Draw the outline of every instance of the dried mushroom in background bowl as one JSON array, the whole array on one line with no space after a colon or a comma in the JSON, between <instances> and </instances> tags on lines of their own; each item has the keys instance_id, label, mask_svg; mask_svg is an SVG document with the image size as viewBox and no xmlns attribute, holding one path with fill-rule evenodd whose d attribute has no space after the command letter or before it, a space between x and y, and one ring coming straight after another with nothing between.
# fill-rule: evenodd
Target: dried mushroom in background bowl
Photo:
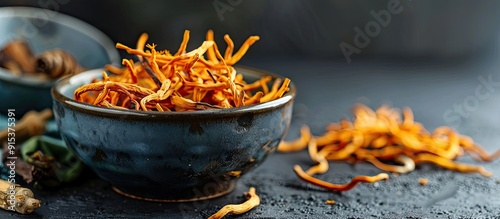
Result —
<instances>
[{"instance_id":1,"label":"dried mushroom in background bowl","mask_svg":"<svg viewBox=\"0 0 500 219\"><path fill-rule=\"evenodd\" d=\"M9 73L13 74L13 75L22 77L26 76L39 78L44 80L55 79L68 75L72 75L81 72L85 70L78 62L74 56L70 53L61 49L57 48L45 51L37 55L34 54L26 40L22 39L16 39L7 43L0 51L0 67L7 69Z\"/></svg>"},{"instance_id":2,"label":"dried mushroom in background bowl","mask_svg":"<svg viewBox=\"0 0 500 219\"><path fill-rule=\"evenodd\" d=\"M0 60L0 114L6 114L8 109L15 109L17 116L21 116L31 110L39 111L52 107L52 101L50 90L57 78L73 74L84 69L99 68L107 64L120 64L120 58L112 40L99 30L92 26L78 19L56 12L39 8L19 7L1 7L0 12L0 50L2 50ZM38 15L49 14L44 20Z\"/></svg>"}]
</instances>

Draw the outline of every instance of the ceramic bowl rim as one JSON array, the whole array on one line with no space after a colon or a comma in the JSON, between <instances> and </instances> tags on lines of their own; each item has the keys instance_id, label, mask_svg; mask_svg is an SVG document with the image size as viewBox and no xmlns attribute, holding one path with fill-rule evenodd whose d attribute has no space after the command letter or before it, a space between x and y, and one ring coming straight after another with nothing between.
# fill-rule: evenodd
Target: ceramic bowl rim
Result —
<instances>
[{"instance_id":1,"label":"ceramic bowl rim","mask_svg":"<svg viewBox=\"0 0 500 219\"><path fill-rule=\"evenodd\" d=\"M133 118L159 120L163 119L172 120L180 120L198 118L205 118L208 116L211 118L217 118L232 117L248 113L263 112L279 108L293 101L296 95L296 85L291 81L289 86L290 90L284 94L281 98L267 102L240 107L226 109L204 110L185 112L167 112L147 111L125 110L100 107L85 103L79 102L62 94L59 90L61 87L68 84L72 78L78 75L64 77L58 80L51 90L53 100L58 102L74 110L87 114L94 114L100 116L124 118L122 117ZM234 69L244 71L256 76L270 75L274 78L280 78L284 79L286 77L255 68L240 65L236 65ZM80 73L81 74L89 73L103 69L95 69Z\"/></svg>"},{"instance_id":2,"label":"ceramic bowl rim","mask_svg":"<svg viewBox=\"0 0 500 219\"><path fill-rule=\"evenodd\" d=\"M54 15L53 18L49 18L50 21L70 28L83 34L97 42L103 47L111 63L109 64L119 64L120 58L119 53L114 46L115 45L113 41L101 31L95 27L83 21L71 16L59 12L46 9L33 7L16 6L14 7L0 7L0 18L38 18L34 12L42 12ZM20 85L43 88L50 88L55 84L57 80L39 80L33 77L21 77L12 75L7 69L0 67L0 80L6 81Z\"/></svg>"}]
</instances>

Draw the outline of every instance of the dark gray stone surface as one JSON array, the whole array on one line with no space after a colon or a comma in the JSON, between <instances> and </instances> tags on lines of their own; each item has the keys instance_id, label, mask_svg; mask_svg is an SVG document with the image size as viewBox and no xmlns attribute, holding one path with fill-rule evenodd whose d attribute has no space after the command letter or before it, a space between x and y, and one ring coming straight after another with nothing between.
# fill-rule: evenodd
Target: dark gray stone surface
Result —
<instances>
[{"instance_id":1,"label":"dark gray stone surface","mask_svg":"<svg viewBox=\"0 0 500 219\"><path fill-rule=\"evenodd\" d=\"M109 184L93 177L86 178L72 185L53 191L35 191L36 196L42 200L43 206L32 215L23 216L0 210L0 217L17 216L24 218L81 218L107 217L128 218L206 218L228 203L239 203L245 200L243 192L253 185L261 198L261 205L246 214L230 218L498 218L500 214L500 161L479 163L496 175L490 179L476 174L462 174L441 169L432 165L420 166L413 172L373 184L362 184L350 191L342 193L332 193L304 183L297 178L291 169L295 163L306 167L313 164L305 151L291 154L273 154L259 167L241 178L235 190L228 195L211 200L188 203L154 203L125 198L112 191ZM465 116L451 120L444 115L447 110L453 110L454 104L463 104L470 96L474 97L476 88L481 85L479 77L488 78L491 74L493 81L500 81L499 63L494 59L453 60L432 63L415 61L397 62L355 60L349 65L342 61L333 60L313 61L294 59L264 59L246 61L244 64L288 76L295 82L298 88L293 121L287 139L297 138L299 126L307 122L315 135L322 134L326 123L338 121L342 116L351 116L350 109L354 103L361 102L377 108L382 102L397 107L409 106L414 110L415 118L431 130L442 125L453 126L464 134L470 135L490 152L500 148L500 86L495 84L489 91L490 95L468 109ZM382 172L368 164L362 163L354 166L341 162L331 162L330 171L319 178L340 184L359 174L376 174ZM417 182L420 177L429 178L429 183L423 187ZM469 163L477 163L468 156L458 160ZM326 199L334 199L337 203L333 205L325 205Z\"/></svg>"}]
</instances>

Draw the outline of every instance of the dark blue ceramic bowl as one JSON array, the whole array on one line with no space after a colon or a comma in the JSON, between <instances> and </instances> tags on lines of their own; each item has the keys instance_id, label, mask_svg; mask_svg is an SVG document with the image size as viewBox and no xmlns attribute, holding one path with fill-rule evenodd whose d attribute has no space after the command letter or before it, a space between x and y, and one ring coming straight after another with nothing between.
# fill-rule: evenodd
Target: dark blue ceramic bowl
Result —
<instances>
[{"instance_id":1,"label":"dark blue ceramic bowl","mask_svg":"<svg viewBox=\"0 0 500 219\"><path fill-rule=\"evenodd\" d=\"M86 23L77 19L63 14L48 10L36 8L20 7L2 7L0 11L0 48L13 39L25 39L28 43L35 54L38 54L46 50L57 48L67 51L73 55L83 67L89 69L100 68L106 64L119 64L121 60L112 40L100 31ZM16 77L10 73L6 69L0 68L0 114L6 114L8 109L16 109L16 116L20 116L30 110L41 110L52 107L52 100L50 90L56 81L42 80L27 76Z\"/></svg>"},{"instance_id":2,"label":"dark blue ceramic bowl","mask_svg":"<svg viewBox=\"0 0 500 219\"><path fill-rule=\"evenodd\" d=\"M130 110L121 110L98 107L73 100L73 91L81 85L89 83L92 78L100 78L103 70L92 70L81 74L60 80L52 90L55 118L62 136L67 144L85 164L91 168L103 179L111 183L116 191L130 197L156 201L191 201L212 198L229 193L234 188L237 178L260 164L270 153L274 152L287 131L291 118L295 87L291 83L290 90L282 98L261 104L231 109L211 110L191 112L149 112ZM243 74L246 80L253 81L268 73L248 68L238 67L237 71Z\"/></svg>"}]
</instances>

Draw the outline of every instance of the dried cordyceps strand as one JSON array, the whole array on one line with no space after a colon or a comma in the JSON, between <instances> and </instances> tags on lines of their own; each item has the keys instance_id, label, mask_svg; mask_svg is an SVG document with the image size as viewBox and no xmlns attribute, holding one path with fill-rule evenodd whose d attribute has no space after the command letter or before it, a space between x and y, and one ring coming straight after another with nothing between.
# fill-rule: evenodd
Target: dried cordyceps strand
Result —
<instances>
[{"instance_id":1,"label":"dried cordyceps strand","mask_svg":"<svg viewBox=\"0 0 500 219\"><path fill-rule=\"evenodd\" d=\"M315 139L318 145L323 145L321 146L332 144L337 142L338 140L338 132L331 130L324 134L325 135L315 137ZM306 142L302 144L305 146L308 143ZM329 127L333 127L330 123ZM301 137L302 139L302 134Z\"/></svg>"},{"instance_id":2,"label":"dried cordyceps strand","mask_svg":"<svg viewBox=\"0 0 500 219\"><path fill-rule=\"evenodd\" d=\"M269 89L267 83L267 81L262 79L258 81L260 81L261 88L262 86L262 92L263 90L265 96L266 95L269 93ZM271 78L272 80L272 77Z\"/></svg>"},{"instance_id":3,"label":"dried cordyceps strand","mask_svg":"<svg viewBox=\"0 0 500 219\"><path fill-rule=\"evenodd\" d=\"M425 178L419 178L418 181L420 185L425 186L427 183L428 185L429 180Z\"/></svg>"},{"instance_id":4,"label":"dried cordyceps strand","mask_svg":"<svg viewBox=\"0 0 500 219\"><path fill-rule=\"evenodd\" d=\"M337 151L333 151L325 157L329 160L344 160L350 157L357 149L361 147L363 142L363 138L362 133L358 131L351 132L353 133L344 132L344 134L351 134L350 136L346 135L346 138L352 138L351 142L346 144L342 149ZM349 142L345 140L344 140L344 142Z\"/></svg>"},{"instance_id":5,"label":"dried cordyceps strand","mask_svg":"<svg viewBox=\"0 0 500 219\"><path fill-rule=\"evenodd\" d=\"M216 106L201 102L196 102L192 101L192 100L177 96L172 96L171 98L172 104L173 104L183 109L192 110L197 110L216 109L220 109L220 107Z\"/></svg>"},{"instance_id":6,"label":"dried cordyceps strand","mask_svg":"<svg viewBox=\"0 0 500 219\"><path fill-rule=\"evenodd\" d=\"M356 150L355 156L359 159L363 159L367 158L372 157L378 158L384 160L389 160L394 158L398 155L406 153L405 152L404 148L396 145L389 145L391 146L386 146L376 149L364 148L360 148Z\"/></svg>"},{"instance_id":7,"label":"dried cordyceps strand","mask_svg":"<svg viewBox=\"0 0 500 219\"><path fill-rule=\"evenodd\" d=\"M282 85L281 86L276 93L272 98L272 99L276 99L284 95L284 94L288 89L289 85L291 81L290 79L286 78L285 78Z\"/></svg>"},{"instance_id":8,"label":"dried cordyceps strand","mask_svg":"<svg viewBox=\"0 0 500 219\"><path fill-rule=\"evenodd\" d=\"M270 92L262 97L261 100L261 102L266 102L272 100L272 99L276 93L277 93L280 86L282 82L282 79L278 78L274 81Z\"/></svg>"},{"instance_id":9,"label":"dried cordyceps strand","mask_svg":"<svg viewBox=\"0 0 500 219\"><path fill-rule=\"evenodd\" d=\"M329 167L327 159L325 157L327 151L323 149L319 152L317 151L317 147L316 143L314 139L311 139L311 140L308 145L308 149L311 159L317 163L317 165L313 166L309 169L306 172L306 174L311 176L317 174L323 174L327 172Z\"/></svg>"},{"instance_id":10,"label":"dried cordyceps strand","mask_svg":"<svg viewBox=\"0 0 500 219\"><path fill-rule=\"evenodd\" d=\"M391 172L402 173L402 174L410 172L414 170L415 168L415 163L412 159L405 155L402 154L395 156L394 161L403 164L403 166L391 165L382 162L377 159L376 157L370 156L369 155L365 160L371 163L378 168L385 171Z\"/></svg>"},{"instance_id":11,"label":"dried cordyceps strand","mask_svg":"<svg viewBox=\"0 0 500 219\"><path fill-rule=\"evenodd\" d=\"M300 130L300 136L298 139L289 142L285 141L279 143L277 151L282 152L289 152L300 151L306 148L312 137L308 126L307 125L303 125Z\"/></svg>"},{"instance_id":12,"label":"dried cordyceps strand","mask_svg":"<svg viewBox=\"0 0 500 219\"><path fill-rule=\"evenodd\" d=\"M121 68L108 64L106 65L105 65L104 69L109 72L114 74L119 75L124 74L122 73L126 72L127 68Z\"/></svg>"},{"instance_id":13,"label":"dried cordyceps strand","mask_svg":"<svg viewBox=\"0 0 500 219\"><path fill-rule=\"evenodd\" d=\"M249 191L245 193L246 198L247 196L247 200L243 203L239 204L233 204L227 205L222 208L216 213L210 216L209 219L218 219L222 218L228 214L242 214L247 212L258 206L260 203L260 199L258 195L257 195L254 187L250 187Z\"/></svg>"},{"instance_id":14,"label":"dried cordyceps strand","mask_svg":"<svg viewBox=\"0 0 500 219\"><path fill-rule=\"evenodd\" d=\"M469 146L463 148L472 155L476 160L489 162L498 159L500 156L500 150L498 150L495 152L491 154L488 154L480 145L473 143Z\"/></svg>"},{"instance_id":15,"label":"dried cordyceps strand","mask_svg":"<svg viewBox=\"0 0 500 219\"><path fill-rule=\"evenodd\" d=\"M231 80L232 81L234 82L236 74L236 71L233 69L231 70L226 62L226 61L222 56L218 48L217 44L213 43L214 44L210 47L215 49L215 54L217 59L219 59L223 67L224 66L226 70L226 72Z\"/></svg>"},{"instance_id":16,"label":"dried cordyceps strand","mask_svg":"<svg viewBox=\"0 0 500 219\"><path fill-rule=\"evenodd\" d=\"M335 200L327 200L326 199L325 204L331 205L334 205L336 203Z\"/></svg>"},{"instance_id":17,"label":"dried cordyceps strand","mask_svg":"<svg viewBox=\"0 0 500 219\"><path fill-rule=\"evenodd\" d=\"M244 105L250 105L260 103L260 100L264 94L263 92L259 91L255 93L255 95L246 100L245 99Z\"/></svg>"},{"instance_id":18,"label":"dried cordyceps strand","mask_svg":"<svg viewBox=\"0 0 500 219\"><path fill-rule=\"evenodd\" d=\"M160 101L164 100L170 96L173 91L174 90L169 90L171 83L172 82L168 79L166 79L163 83L160 89L155 93L149 95L141 99L140 103L142 110L147 111L148 111L146 104L147 103L154 100L156 101ZM163 111L163 108L159 107L156 108L161 110L158 111Z\"/></svg>"},{"instance_id":19,"label":"dried cordyceps strand","mask_svg":"<svg viewBox=\"0 0 500 219\"><path fill-rule=\"evenodd\" d=\"M189 36L190 31L189 30L185 30L183 37L183 40L178 50L175 54L175 56L178 56L183 54L186 53L186 48L189 40L190 34Z\"/></svg>"},{"instance_id":20,"label":"dried cordyceps strand","mask_svg":"<svg viewBox=\"0 0 500 219\"><path fill-rule=\"evenodd\" d=\"M143 57L142 61L142 65L149 76L153 81L156 85L156 86L160 87L161 86L161 82L157 75L158 74L154 72L149 65L149 62L147 58Z\"/></svg>"},{"instance_id":21,"label":"dried cordyceps strand","mask_svg":"<svg viewBox=\"0 0 500 219\"><path fill-rule=\"evenodd\" d=\"M314 185L319 186L328 190L333 191L347 191L353 189L357 184L362 182L367 183L373 183L382 180L387 180L389 177L389 175L385 173L381 173L375 176L358 176L354 177L351 181L345 184L333 184L313 177L305 173L299 165L295 165L294 170L299 177L300 178L305 181Z\"/></svg>"},{"instance_id":22,"label":"dried cordyceps strand","mask_svg":"<svg viewBox=\"0 0 500 219\"><path fill-rule=\"evenodd\" d=\"M147 46L151 51L152 55L149 60L146 58L145 58L143 63L148 63L150 68L159 81L162 82L166 80L167 79L163 73L160 69L156 61L157 53L157 52L155 49L156 45L154 44L152 45L147 45Z\"/></svg>"},{"instance_id":23,"label":"dried cordyceps strand","mask_svg":"<svg viewBox=\"0 0 500 219\"><path fill-rule=\"evenodd\" d=\"M183 82L185 87L186 86L197 88L212 90L223 89L227 88L227 84L225 83L203 83L188 81L179 73L178 72L179 79L180 77Z\"/></svg>"},{"instance_id":24,"label":"dried cordyceps strand","mask_svg":"<svg viewBox=\"0 0 500 219\"><path fill-rule=\"evenodd\" d=\"M477 172L486 177L490 177L494 174L484 169L483 167L460 163L435 155L431 154L419 154L414 157L415 163L419 164L425 162L432 163L444 168L461 172L468 173L473 172Z\"/></svg>"},{"instance_id":25,"label":"dried cordyceps strand","mask_svg":"<svg viewBox=\"0 0 500 219\"><path fill-rule=\"evenodd\" d=\"M215 49L214 47L210 47L207 51L207 55L208 61L209 61L216 64L219 62L216 57L215 53ZM206 36L206 41L214 41L214 34L212 30L208 30Z\"/></svg>"},{"instance_id":26,"label":"dried cordyceps strand","mask_svg":"<svg viewBox=\"0 0 500 219\"><path fill-rule=\"evenodd\" d=\"M155 92L151 90L140 86L128 83L116 82L110 81L106 81L108 82L100 82L84 85L79 88L75 91L75 98L76 100L80 100L80 95L83 93L90 91L100 91L104 90L106 84L107 85L108 85L110 90L111 90L123 93L128 94L127 96L131 97L133 99L132 97L137 97L142 99L142 98L154 93Z\"/></svg>"},{"instance_id":27,"label":"dried cordyceps strand","mask_svg":"<svg viewBox=\"0 0 500 219\"><path fill-rule=\"evenodd\" d=\"M227 45L227 46L224 57L225 60L230 60L232 57L234 46L234 44L232 40L228 34L226 34L225 36L224 34L224 39Z\"/></svg>"},{"instance_id":28,"label":"dried cordyceps strand","mask_svg":"<svg viewBox=\"0 0 500 219\"><path fill-rule=\"evenodd\" d=\"M133 61L131 60L123 59L122 61L122 65L125 65L130 73L131 83L136 84L137 82L137 74L135 69L135 65Z\"/></svg>"},{"instance_id":29,"label":"dried cordyceps strand","mask_svg":"<svg viewBox=\"0 0 500 219\"><path fill-rule=\"evenodd\" d=\"M117 106L113 104L108 102L107 100L103 100L103 101L99 103L101 105L109 108L120 109L126 110L128 108L120 107L122 106Z\"/></svg>"},{"instance_id":30,"label":"dried cordyceps strand","mask_svg":"<svg viewBox=\"0 0 500 219\"><path fill-rule=\"evenodd\" d=\"M144 51L144 49L146 45L147 41L149 37L147 33L142 33L139 38L136 44L136 49L139 51Z\"/></svg>"},{"instance_id":31,"label":"dried cordyceps strand","mask_svg":"<svg viewBox=\"0 0 500 219\"><path fill-rule=\"evenodd\" d=\"M237 52L233 55L232 56L230 60L226 60L226 63L229 65L233 65L239 61L244 55L252 44L253 44L260 39L258 36L251 36L246 40Z\"/></svg>"}]
</instances>

